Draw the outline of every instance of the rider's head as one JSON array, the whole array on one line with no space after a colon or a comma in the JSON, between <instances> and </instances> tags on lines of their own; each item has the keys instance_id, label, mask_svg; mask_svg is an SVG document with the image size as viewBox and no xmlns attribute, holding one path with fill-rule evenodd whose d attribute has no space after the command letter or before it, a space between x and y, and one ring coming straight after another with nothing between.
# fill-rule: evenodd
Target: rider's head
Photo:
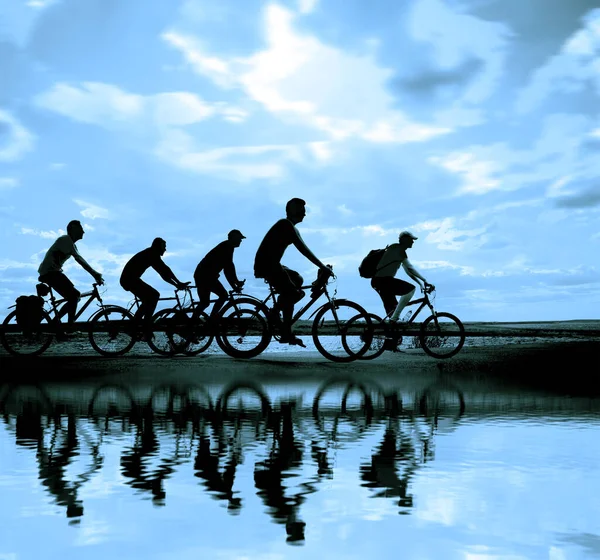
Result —
<instances>
[{"instance_id":1,"label":"rider's head","mask_svg":"<svg viewBox=\"0 0 600 560\"><path fill-rule=\"evenodd\" d=\"M306 212L305 208L306 202L299 198L293 198L287 202L286 207L286 214L287 218L295 224L301 222L304 218L306 216Z\"/></svg>"},{"instance_id":2,"label":"rider's head","mask_svg":"<svg viewBox=\"0 0 600 560\"><path fill-rule=\"evenodd\" d=\"M409 231L405 230L399 234L399 243L402 248L405 249L409 248L413 246L414 240L419 239Z\"/></svg>"},{"instance_id":3,"label":"rider's head","mask_svg":"<svg viewBox=\"0 0 600 560\"><path fill-rule=\"evenodd\" d=\"M67 228L67 233L72 239L75 242L83 238L84 232L83 228L79 220L73 220L68 223Z\"/></svg>"},{"instance_id":4,"label":"rider's head","mask_svg":"<svg viewBox=\"0 0 600 560\"><path fill-rule=\"evenodd\" d=\"M166 242L163 238L158 237L153 240L151 247L161 256L166 252Z\"/></svg>"},{"instance_id":5,"label":"rider's head","mask_svg":"<svg viewBox=\"0 0 600 560\"><path fill-rule=\"evenodd\" d=\"M232 229L228 234L228 240L232 243L234 247L239 247L241 243L241 240L245 238L245 237L239 230L235 229Z\"/></svg>"}]
</instances>

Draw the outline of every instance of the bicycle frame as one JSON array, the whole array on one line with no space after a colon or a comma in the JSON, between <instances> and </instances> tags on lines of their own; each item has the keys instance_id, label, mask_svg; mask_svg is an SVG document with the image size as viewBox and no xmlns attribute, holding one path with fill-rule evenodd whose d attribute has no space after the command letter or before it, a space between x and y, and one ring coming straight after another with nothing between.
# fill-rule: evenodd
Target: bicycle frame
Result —
<instances>
[{"instance_id":1,"label":"bicycle frame","mask_svg":"<svg viewBox=\"0 0 600 560\"><path fill-rule=\"evenodd\" d=\"M98 300L100 308L104 307L104 304L96 283L94 283L91 291L83 293L80 296L79 301L86 297L89 299L76 311L75 320L79 319L85 311L91 304L93 301ZM67 300L64 298L57 299L54 295L52 288L50 286L50 301L48 302L51 308L52 316L53 320L60 322L59 309Z\"/></svg>"}]
</instances>

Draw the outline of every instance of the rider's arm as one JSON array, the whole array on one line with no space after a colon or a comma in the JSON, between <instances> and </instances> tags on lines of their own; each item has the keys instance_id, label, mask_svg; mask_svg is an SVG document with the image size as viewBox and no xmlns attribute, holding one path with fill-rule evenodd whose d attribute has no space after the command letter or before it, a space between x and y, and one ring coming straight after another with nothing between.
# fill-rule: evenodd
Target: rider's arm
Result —
<instances>
[{"instance_id":1,"label":"rider's arm","mask_svg":"<svg viewBox=\"0 0 600 560\"><path fill-rule=\"evenodd\" d=\"M417 282L422 289L421 280L424 284L428 284L427 280L424 278L410 262L406 257L402 262L402 266L409 277Z\"/></svg>"},{"instance_id":2,"label":"rider's arm","mask_svg":"<svg viewBox=\"0 0 600 560\"><path fill-rule=\"evenodd\" d=\"M102 280L102 275L90 266L84 258L80 254L77 249L73 243L71 253L73 257L89 274L93 276L95 280L100 281Z\"/></svg>"},{"instance_id":3,"label":"rider's arm","mask_svg":"<svg viewBox=\"0 0 600 560\"><path fill-rule=\"evenodd\" d=\"M237 285L241 283L237 276L233 260L231 260L224 266L223 271L226 278L230 285L231 285L232 289L236 289Z\"/></svg>"},{"instance_id":4,"label":"rider's arm","mask_svg":"<svg viewBox=\"0 0 600 560\"><path fill-rule=\"evenodd\" d=\"M164 281L176 287L182 284L176 277L170 267L164 263L164 262L159 256L153 265L153 267L156 271L161 277Z\"/></svg>"},{"instance_id":5,"label":"rider's arm","mask_svg":"<svg viewBox=\"0 0 600 560\"><path fill-rule=\"evenodd\" d=\"M316 266L327 271L331 270L317 258L310 250L306 245L300 235L297 229L293 226L293 232L294 232L292 241L294 245L300 253Z\"/></svg>"}]
</instances>

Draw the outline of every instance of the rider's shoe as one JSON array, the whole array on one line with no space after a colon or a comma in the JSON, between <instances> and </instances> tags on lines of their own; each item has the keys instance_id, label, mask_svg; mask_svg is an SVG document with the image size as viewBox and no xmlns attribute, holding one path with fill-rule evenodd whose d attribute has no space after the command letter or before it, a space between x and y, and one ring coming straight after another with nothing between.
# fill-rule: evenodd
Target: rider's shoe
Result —
<instances>
[{"instance_id":1,"label":"rider's shoe","mask_svg":"<svg viewBox=\"0 0 600 560\"><path fill-rule=\"evenodd\" d=\"M298 337L294 335L282 335L279 341L281 343L286 343L290 345L297 345L306 348L306 346L304 342Z\"/></svg>"}]
</instances>

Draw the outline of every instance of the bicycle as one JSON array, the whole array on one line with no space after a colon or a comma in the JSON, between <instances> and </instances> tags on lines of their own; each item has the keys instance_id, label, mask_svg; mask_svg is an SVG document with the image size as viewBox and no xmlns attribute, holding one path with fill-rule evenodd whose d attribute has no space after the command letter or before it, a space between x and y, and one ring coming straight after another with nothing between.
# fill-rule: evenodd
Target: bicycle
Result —
<instances>
[{"instance_id":1,"label":"bicycle","mask_svg":"<svg viewBox=\"0 0 600 560\"><path fill-rule=\"evenodd\" d=\"M351 362L368 351L370 344L371 320L366 310L356 303L347 299L336 298L337 289L330 295L327 287L329 280L336 278L330 266L330 275L319 273L316 281L299 289L311 289L311 299L292 317L292 325L298 323L305 313L324 294L328 301L316 309L307 319L314 318L310 332L317 350L327 359L337 362ZM228 355L238 358L249 358L257 356L266 349L272 338L280 342L282 321L279 311L276 306L269 307L268 302L275 299L277 293L271 284L265 278L265 282L269 287L269 295L263 300L253 297L240 297L222 307L218 313L219 327L217 338L219 345ZM351 310L355 312L352 328L344 323ZM351 343L359 343L359 347L348 352L348 337L352 332ZM326 337L339 337L339 342L326 341ZM346 343L342 345L342 338L346 338Z\"/></svg>"},{"instance_id":2,"label":"bicycle","mask_svg":"<svg viewBox=\"0 0 600 560\"><path fill-rule=\"evenodd\" d=\"M60 332L62 328L60 309L67 301L63 298L57 300L51 287L44 283L38 283L35 290L41 298L49 295L50 301L44 301L40 324L27 333L23 333L23 329L16 322L16 309L9 313L3 322L0 334L0 341L3 347L12 355L25 355L34 356L42 354L51 344L56 332ZM96 300L100 309L93 313L86 321L90 324L89 339L92 346L101 355L117 355L127 352L130 348L125 341L117 340L118 332L114 330L115 321L129 318L129 313L125 308L114 305L105 305L98 289L99 283L93 283L91 291L81 294L80 299L88 298L76 313L75 320L82 316L86 309ZM106 324L98 325L105 319ZM17 307L13 305L9 309Z\"/></svg>"},{"instance_id":3,"label":"bicycle","mask_svg":"<svg viewBox=\"0 0 600 560\"><path fill-rule=\"evenodd\" d=\"M431 313L421 324L418 336L419 344L427 354L437 359L447 359L457 354L463 347L465 340L465 330L463 324L455 315L445 312L436 312L433 303L435 296L430 299L430 294L435 294L435 287L428 285L422 290L423 297L409 302L407 306L420 304L419 308L410 317L408 321L388 322L373 313L368 313L371 320L372 332L363 334L370 339L369 349L358 358L365 360L373 359L382 355L385 350L398 351L403 339L403 334L414 321L422 309L428 307ZM348 352L352 352L349 345L345 345ZM351 324L355 318L353 318L347 322ZM356 321L361 319L358 315ZM387 319L391 314L386 315Z\"/></svg>"}]
</instances>

